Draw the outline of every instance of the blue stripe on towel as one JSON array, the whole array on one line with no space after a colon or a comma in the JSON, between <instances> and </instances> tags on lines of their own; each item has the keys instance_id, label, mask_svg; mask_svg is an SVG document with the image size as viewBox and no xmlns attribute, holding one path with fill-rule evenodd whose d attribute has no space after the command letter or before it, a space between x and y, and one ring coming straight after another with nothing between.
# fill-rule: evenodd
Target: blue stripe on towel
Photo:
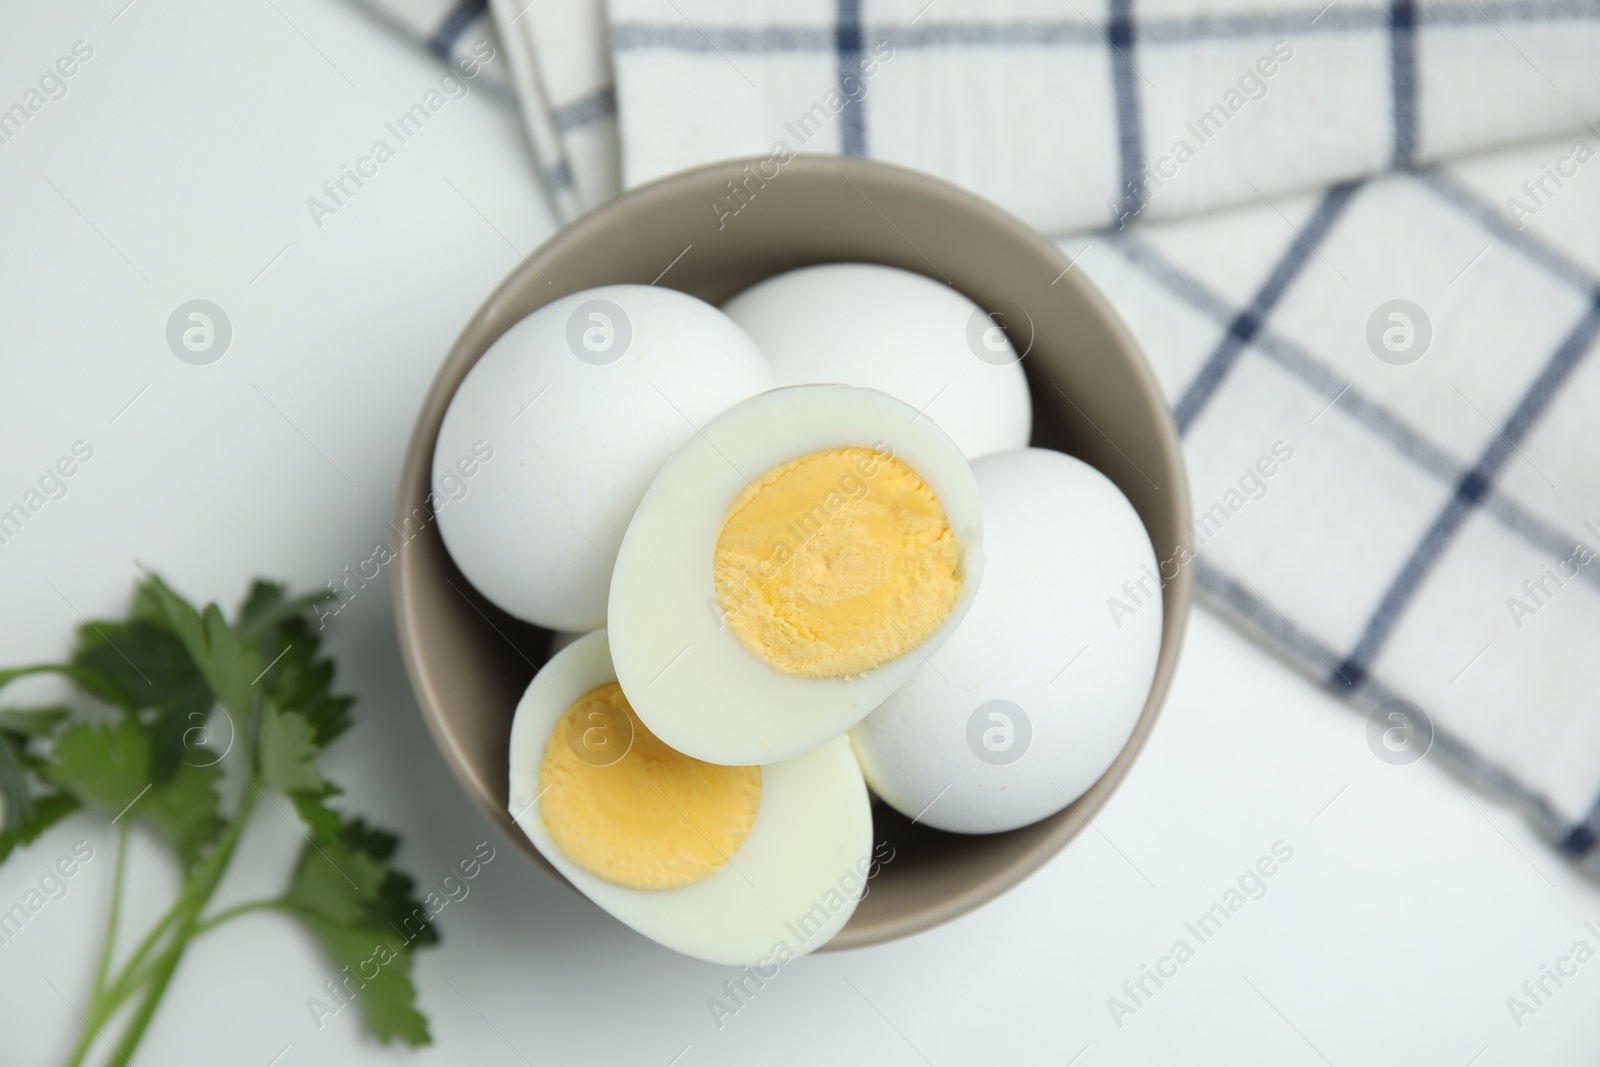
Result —
<instances>
[{"instance_id":1,"label":"blue stripe on towel","mask_svg":"<svg viewBox=\"0 0 1600 1067\"><path fill-rule=\"evenodd\" d=\"M1574 856L1584 856L1593 850L1597 840L1595 831L1587 821L1570 827L1566 833L1562 835L1559 844L1562 850Z\"/></svg>"},{"instance_id":2,"label":"blue stripe on towel","mask_svg":"<svg viewBox=\"0 0 1600 1067\"><path fill-rule=\"evenodd\" d=\"M1392 28L1395 16L1390 3L1361 6L1340 3L1330 8L1315 2L1298 11L1156 16L1137 19L1137 37L1142 45L1185 43L1193 41L1335 33ZM664 49L694 52L828 52L837 50L837 29L825 26L690 27L679 24L623 22L610 27L613 50ZM920 24L862 24L862 37L885 40L894 47L915 49L960 46L1091 46L1103 43L1098 29L1085 19L939 22L936 13ZM1600 18L1600 0L1442 0L1419 7L1411 4L1411 26L1478 26L1502 23L1531 23Z\"/></svg>"},{"instance_id":3,"label":"blue stripe on towel","mask_svg":"<svg viewBox=\"0 0 1600 1067\"><path fill-rule=\"evenodd\" d=\"M1350 654L1335 671L1334 680L1352 688L1363 679L1424 579L1438 562L1444 550L1479 505L1495 479L1546 410L1551 400L1592 348L1600 329L1600 293L1595 293L1585 313L1557 349L1472 469L1459 478L1451 497L1389 587Z\"/></svg>"},{"instance_id":4,"label":"blue stripe on towel","mask_svg":"<svg viewBox=\"0 0 1600 1067\"><path fill-rule=\"evenodd\" d=\"M1414 160L1417 146L1418 87L1416 77L1416 0L1392 0L1389 10L1393 142L1392 161L1395 166L1406 166Z\"/></svg>"},{"instance_id":5,"label":"blue stripe on towel","mask_svg":"<svg viewBox=\"0 0 1600 1067\"><path fill-rule=\"evenodd\" d=\"M1512 223L1495 205L1473 192L1455 178L1436 168L1429 168L1416 172L1415 176L1429 189L1476 222L1492 236L1508 245L1581 293L1588 294L1600 289L1600 278L1578 262L1537 236L1534 231L1523 229Z\"/></svg>"},{"instance_id":6,"label":"blue stripe on towel","mask_svg":"<svg viewBox=\"0 0 1600 1067\"><path fill-rule=\"evenodd\" d=\"M441 58L449 59L451 50L469 25L487 11L487 0L460 0L440 24L428 42L428 47Z\"/></svg>"},{"instance_id":7,"label":"blue stripe on towel","mask_svg":"<svg viewBox=\"0 0 1600 1067\"><path fill-rule=\"evenodd\" d=\"M558 131L565 133L617 114L615 86L608 84L553 110L552 115L553 123Z\"/></svg>"},{"instance_id":8,"label":"blue stripe on towel","mask_svg":"<svg viewBox=\"0 0 1600 1067\"><path fill-rule=\"evenodd\" d=\"M660 49L693 52L736 52L757 53L833 51L838 44L835 29L808 26L720 27L704 26L697 28L688 26L647 23L618 23L611 26L610 39L613 50Z\"/></svg>"},{"instance_id":9,"label":"blue stripe on towel","mask_svg":"<svg viewBox=\"0 0 1600 1067\"><path fill-rule=\"evenodd\" d=\"M1144 206L1142 133L1136 69L1131 56L1135 40L1132 0L1110 0L1110 13L1106 38L1110 47L1110 61L1118 143L1122 197L1121 218L1123 222L1136 218Z\"/></svg>"},{"instance_id":10,"label":"blue stripe on towel","mask_svg":"<svg viewBox=\"0 0 1600 1067\"><path fill-rule=\"evenodd\" d=\"M1309 221L1271 272L1249 306L1231 321L1221 341L1175 405L1173 414L1180 434L1185 434L1221 385L1244 349L1254 338L1264 321L1299 274L1350 202L1360 183L1346 183L1331 187L1322 199Z\"/></svg>"},{"instance_id":11,"label":"blue stripe on towel","mask_svg":"<svg viewBox=\"0 0 1600 1067\"><path fill-rule=\"evenodd\" d=\"M860 0L838 0L835 34L835 49L837 54L838 88L847 101L840 113L840 150L844 155L865 156L864 94L860 68L863 34L861 21ZM846 78L852 80L857 88L857 95L851 95Z\"/></svg>"},{"instance_id":12,"label":"blue stripe on towel","mask_svg":"<svg viewBox=\"0 0 1600 1067\"><path fill-rule=\"evenodd\" d=\"M1105 42L1101 30L1094 24L1084 20L1055 22L1023 21L992 23L964 21L940 22L931 19L919 25L885 25L881 31L883 38L896 48L921 48L967 46L1044 46L1065 45L1103 47Z\"/></svg>"},{"instance_id":13,"label":"blue stripe on towel","mask_svg":"<svg viewBox=\"0 0 1600 1067\"><path fill-rule=\"evenodd\" d=\"M542 171L542 180L552 189L557 190L570 189L574 187L574 178L568 161L563 159L554 166Z\"/></svg>"}]
</instances>

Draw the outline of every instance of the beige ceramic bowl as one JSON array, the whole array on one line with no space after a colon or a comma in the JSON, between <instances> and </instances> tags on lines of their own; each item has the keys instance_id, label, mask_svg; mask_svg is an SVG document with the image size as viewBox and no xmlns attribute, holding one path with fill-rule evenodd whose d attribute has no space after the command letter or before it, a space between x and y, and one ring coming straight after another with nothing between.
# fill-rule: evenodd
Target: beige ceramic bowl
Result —
<instances>
[{"instance_id":1,"label":"beige ceramic bowl","mask_svg":"<svg viewBox=\"0 0 1600 1067\"><path fill-rule=\"evenodd\" d=\"M397 526L425 515L433 450L443 415L456 388L481 354L510 326L542 305L574 291L610 283L656 283L717 303L771 275L806 265L838 261L877 262L945 280L988 309L1003 313L1026 369L1034 401L1034 444L1074 454L1109 475L1141 515L1161 560L1175 552L1191 506L1178 438L1155 379L1131 335L1105 300L1050 242L996 207L947 183L905 169L844 157L799 156L761 185L757 160L728 162L680 174L628 193L566 227L513 271L468 322L426 394L404 461L396 515ZM507 814L508 739L517 700L547 654L548 632L506 616L475 591L454 566L431 522L400 554L395 571L395 605L400 641L412 685L432 734L460 782L488 818L557 878ZM876 835L896 850L831 948L858 947L901 937L957 917L1018 883L1071 841L1114 792L1149 735L1174 674L1190 606L1191 576L1186 567L1164 590L1164 630L1154 686L1131 738L1106 774L1071 808L1034 825L998 835L962 836L914 825L882 804L875 805ZM738 182L748 202L736 215L712 209L713 202L729 203L728 181Z\"/></svg>"}]
</instances>

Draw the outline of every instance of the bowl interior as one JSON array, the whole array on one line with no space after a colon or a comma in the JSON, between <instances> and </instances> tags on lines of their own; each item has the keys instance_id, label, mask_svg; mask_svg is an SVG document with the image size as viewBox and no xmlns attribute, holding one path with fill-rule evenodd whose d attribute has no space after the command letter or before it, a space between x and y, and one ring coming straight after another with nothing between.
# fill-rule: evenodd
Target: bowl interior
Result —
<instances>
[{"instance_id":1,"label":"bowl interior","mask_svg":"<svg viewBox=\"0 0 1600 1067\"><path fill-rule=\"evenodd\" d=\"M554 876L507 814L508 741L514 706L547 653L549 633L496 610L462 577L445 550L426 504L435 438L450 398L473 363L509 326L551 300L598 284L631 283L668 285L716 304L766 277L801 266L838 261L873 262L911 270L952 285L986 308L1003 315L1027 372L1034 403L1033 444L1074 454L1107 474L1135 505L1163 561L1174 553L1189 515L1189 493L1178 440L1159 388L1130 335L1101 296L1055 247L1008 214L951 185L901 168L844 157L798 156L780 166L773 160L734 161L680 174L631 192L569 225L519 266L469 321L429 389L405 456L395 524L409 536L395 567L395 605L403 655L424 716L455 774L486 815ZM1109 771L1070 808L1036 824L1003 834L964 837L913 824L885 805L874 804L875 833L894 850L850 921L828 947L846 949L896 938L944 922L1012 887L1063 847L1105 803L1127 771L1153 726L1175 669L1190 604L1190 570L1184 567L1164 591L1164 630L1155 681L1134 733Z\"/></svg>"}]
</instances>

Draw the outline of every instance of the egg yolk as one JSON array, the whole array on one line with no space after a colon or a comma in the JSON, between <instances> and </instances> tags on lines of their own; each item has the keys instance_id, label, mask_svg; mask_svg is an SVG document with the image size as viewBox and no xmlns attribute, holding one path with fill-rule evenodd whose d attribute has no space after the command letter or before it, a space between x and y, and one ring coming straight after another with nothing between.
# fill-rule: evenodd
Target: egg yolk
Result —
<instances>
[{"instance_id":1,"label":"egg yolk","mask_svg":"<svg viewBox=\"0 0 1600 1067\"><path fill-rule=\"evenodd\" d=\"M902 655L933 634L954 607L961 587L958 547L938 498L909 466L885 452L853 447L809 454L768 471L741 492L726 516L714 550L713 571L717 598L729 626L744 646L777 671L800 677L829 678L861 673Z\"/></svg>"},{"instance_id":2,"label":"egg yolk","mask_svg":"<svg viewBox=\"0 0 1600 1067\"><path fill-rule=\"evenodd\" d=\"M593 875L624 887L649 890L671 889L691 884L714 874L736 852L753 826L761 796L760 767L714 765L696 760L663 744L634 714L619 685L613 682L587 692L564 713L547 743L540 774L540 807L544 826L555 844L573 863Z\"/></svg>"}]
</instances>

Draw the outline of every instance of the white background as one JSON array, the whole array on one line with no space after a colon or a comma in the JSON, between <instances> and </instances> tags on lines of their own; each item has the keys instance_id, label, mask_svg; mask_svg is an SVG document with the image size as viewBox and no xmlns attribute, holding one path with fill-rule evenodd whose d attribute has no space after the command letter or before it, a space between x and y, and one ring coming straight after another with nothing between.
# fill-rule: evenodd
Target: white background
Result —
<instances>
[{"instance_id":1,"label":"white background","mask_svg":"<svg viewBox=\"0 0 1600 1067\"><path fill-rule=\"evenodd\" d=\"M332 971L303 932L275 915L250 916L195 943L136 1059L145 1064L557 1063L680 1064L1441 1064L1590 1064L1600 1043L1600 961L1588 964L1518 1029L1505 1001L1600 923L1600 897L1510 811L1458 784L1433 761L1392 768L1367 750L1363 721L1203 613L1197 614L1176 688L1146 753L1095 827L1027 883L971 916L905 942L791 965L719 1031L705 1006L731 972L656 948L536 871L471 808L430 743L404 680L384 579L330 626L343 686L360 696L356 724L324 760L351 809L405 833L400 862L427 889L487 838L497 857L439 919L445 944L420 955L416 975L436 1045L418 1053L374 1045L347 1011L318 1030L306 1005ZM319 230L304 203L439 78L434 61L352 8L323 0L96 0L72 5L0 2L0 107L8 106L79 39L95 56L0 154L0 508L11 504L79 439L95 456L0 554L0 662L61 657L81 616L120 614L139 560L192 596L234 603L253 573L318 588L383 538L401 452L423 390L456 331L492 286L551 230L510 105L481 90L448 105ZM0 954L0 1060L8 1066L59 1063L76 1031L110 887L112 839L98 820L78 815L0 867L0 910L14 904L75 841L91 842L97 857ZM1253 900L1135 1015L1115 1026L1106 1001L1157 957L1278 840L1294 853ZM274 891L301 839L287 820L261 805L220 904ZM220 363L196 368L174 359L163 338L168 314L197 296L227 309L235 340ZM163 908L176 883L159 850L141 840L130 856L132 931Z\"/></svg>"}]
</instances>

